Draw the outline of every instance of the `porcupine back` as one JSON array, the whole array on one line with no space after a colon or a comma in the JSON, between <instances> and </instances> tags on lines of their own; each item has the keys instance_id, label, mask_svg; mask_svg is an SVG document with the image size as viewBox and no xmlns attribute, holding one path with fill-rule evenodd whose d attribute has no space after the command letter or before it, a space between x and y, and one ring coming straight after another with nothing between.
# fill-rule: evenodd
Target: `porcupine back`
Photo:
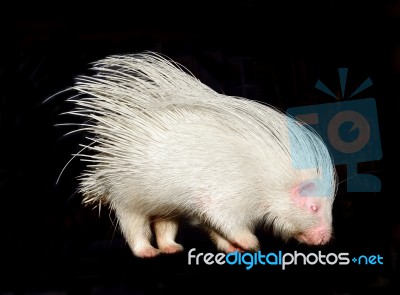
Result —
<instances>
[{"instance_id":1,"label":"porcupine back","mask_svg":"<svg viewBox=\"0 0 400 295\"><path fill-rule=\"evenodd\" d=\"M80 130L89 132L91 141L85 148L95 153L80 153L81 158L89 163L80 178L80 191L84 194L84 203L111 202L129 202L133 196L139 205L150 210L152 205L145 200L150 197L162 207L161 201L175 197L179 206L190 206L188 199L192 194L228 194L233 199L238 192L245 191L249 194L274 196L275 200L283 200L288 191L304 179L315 177L320 178L318 194L333 196L335 188L333 165L328 150L316 133L271 106L239 97L233 97L220 94L205 85L177 64L155 53L138 54L108 57L92 65L96 75L78 77L74 87L81 95L70 99L77 107L69 113L87 118L87 122L81 125ZM301 174L302 169L309 172Z\"/></svg>"}]
</instances>

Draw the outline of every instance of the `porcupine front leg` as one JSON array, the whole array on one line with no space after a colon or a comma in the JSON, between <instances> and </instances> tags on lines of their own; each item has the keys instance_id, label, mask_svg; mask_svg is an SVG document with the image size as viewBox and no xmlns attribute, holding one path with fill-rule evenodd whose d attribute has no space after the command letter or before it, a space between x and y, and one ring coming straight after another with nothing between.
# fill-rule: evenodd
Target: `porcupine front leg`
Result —
<instances>
[{"instance_id":1,"label":"porcupine front leg","mask_svg":"<svg viewBox=\"0 0 400 295\"><path fill-rule=\"evenodd\" d=\"M226 253L237 251L255 251L259 250L260 245L258 240L256 236L252 233L251 229L246 225L234 219L223 218L221 215L215 214L215 216L210 216L209 219L211 223L213 229L209 229L209 233L211 238L215 244L218 249Z\"/></svg>"},{"instance_id":2,"label":"porcupine front leg","mask_svg":"<svg viewBox=\"0 0 400 295\"><path fill-rule=\"evenodd\" d=\"M183 250L183 246L175 242L175 238L178 230L178 220L174 219L156 219L154 222L154 230L156 237L157 245L161 252L164 253L171 254L179 252Z\"/></svg>"},{"instance_id":3,"label":"porcupine front leg","mask_svg":"<svg viewBox=\"0 0 400 295\"><path fill-rule=\"evenodd\" d=\"M145 215L135 211L131 210L116 208L116 214L119 220L120 228L128 244L132 251L135 256L143 258L147 258L154 257L160 254L160 251L152 246L150 241L152 236L149 217Z\"/></svg>"},{"instance_id":4,"label":"porcupine front leg","mask_svg":"<svg viewBox=\"0 0 400 295\"><path fill-rule=\"evenodd\" d=\"M255 251L259 250L259 242L256 236L249 230L245 229L237 230L233 235L229 235L226 237L214 230L210 230L209 234L212 240L216 246L218 250L228 253L236 251L242 252L247 251Z\"/></svg>"},{"instance_id":5,"label":"porcupine front leg","mask_svg":"<svg viewBox=\"0 0 400 295\"><path fill-rule=\"evenodd\" d=\"M241 249L236 246L235 246L224 237L215 231L216 230L209 229L209 231L208 231L211 238L218 250L227 253L238 251L242 251Z\"/></svg>"}]
</instances>

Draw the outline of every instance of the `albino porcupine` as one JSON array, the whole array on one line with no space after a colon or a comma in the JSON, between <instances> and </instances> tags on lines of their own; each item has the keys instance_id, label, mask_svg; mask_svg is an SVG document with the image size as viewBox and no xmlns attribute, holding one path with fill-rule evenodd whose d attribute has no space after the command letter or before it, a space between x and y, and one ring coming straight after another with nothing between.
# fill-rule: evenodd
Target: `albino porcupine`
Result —
<instances>
[{"instance_id":1,"label":"albino porcupine","mask_svg":"<svg viewBox=\"0 0 400 295\"><path fill-rule=\"evenodd\" d=\"M336 191L336 173L328 150L318 135L308 127L268 105L243 98L220 94L203 84L186 70L166 57L151 52L142 54L111 56L93 64L95 75L78 77L73 89L80 93L67 100L74 103L76 107L67 114L82 116L86 121L77 129L90 133L91 144L85 145L79 156L88 161L87 168L80 176L80 191L83 195L85 203L107 203L116 214L122 232L134 254L140 257L152 257L162 253L174 253L184 248L174 240L178 229L178 216L184 216L200 222L208 231L219 250L227 252L237 250L256 250L260 245L254 231L257 225L272 226L274 232L285 240L292 238L311 245L325 244L330 240L332 229L332 205ZM154 231L157 248L152 245L151 240Z\"/></svg>"}]
</instances>

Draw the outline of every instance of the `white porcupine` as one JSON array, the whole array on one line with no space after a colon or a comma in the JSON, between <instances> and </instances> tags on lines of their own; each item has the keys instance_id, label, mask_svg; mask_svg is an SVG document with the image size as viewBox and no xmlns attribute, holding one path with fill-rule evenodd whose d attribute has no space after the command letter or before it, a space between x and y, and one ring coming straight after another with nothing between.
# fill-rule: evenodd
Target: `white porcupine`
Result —
<instances>
[{"instance_id":1,"label":"white porcupine","mask_svg":"<svg viewBox=\"0 0 400 295\"><path fill-rule=\"evenodd\" d=\"M152 257L162 253L176 253L184 248L175 241L180 215L196 220L206 228L218 249L225 252L258 250L260 246L254 231L257 225L272 226L274 232L285 240L293 238L308 244L326 244L332 235L332 205L336 191L336 173L328 150L316 133L271 106L239 97L232 97L215 92L174 62L156 53L149 52L140 54L111 56L93 64L96 75L78 77L73 89L78 91L79 95L69 98L76 106L69 114L81 116L87 120L78 129L89 133L91 142L79 155L88 162L87 168L80 176L80 190L84 198L84 203L107 204L115 211L122 232L134 254L139 257ZM157 246L152 245L153 232Z\"/></svg>"}]
</instances>

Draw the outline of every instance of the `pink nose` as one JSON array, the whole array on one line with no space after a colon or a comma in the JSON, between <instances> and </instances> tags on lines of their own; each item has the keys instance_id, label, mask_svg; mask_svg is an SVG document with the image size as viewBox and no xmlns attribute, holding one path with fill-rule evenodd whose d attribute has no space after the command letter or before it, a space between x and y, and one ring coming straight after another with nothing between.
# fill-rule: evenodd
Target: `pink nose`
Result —
<instances>
[{"instance_id":1,"label":"pink nose","mask_svg":"<svg viewBox=\"0 0 400 295\"><path fill-rule=\"evenodd\" d=\"M326 229L327 228L317 228L305 232L297 237L298 240L307 244L312 245L324 245L328 243L331 238L331 231Z\"/></svg>"}]
</instances>

